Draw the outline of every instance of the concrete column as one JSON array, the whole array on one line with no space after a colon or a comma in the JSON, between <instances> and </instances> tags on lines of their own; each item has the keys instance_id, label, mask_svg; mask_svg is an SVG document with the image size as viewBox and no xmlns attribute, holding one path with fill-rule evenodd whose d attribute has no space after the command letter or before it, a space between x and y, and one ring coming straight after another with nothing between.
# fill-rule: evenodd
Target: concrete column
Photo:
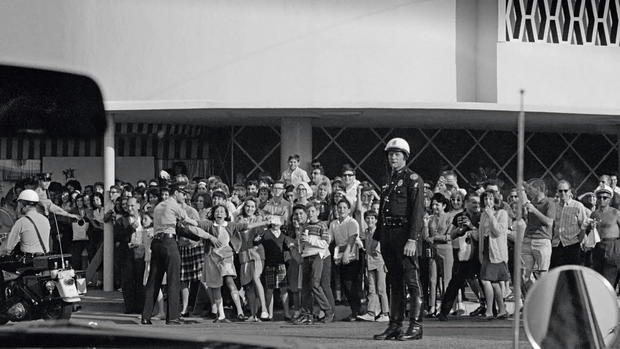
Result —
<instances>
[{"instance_id":1,"label":"concrete column","mask_svg":"<svg viewBox=\"0 0 620 349\"><path fill-rule=\"evenodd\" d=\"M113 206L109 201L109 188L115 183L115 126L113 114L108 113L106 116L107 125L104 137L104 152L103 157L104 167L104 186L105 190L104 201L104 207L109 207ZM103 291L114 291L114 244L113 227L112 223L104 223L103 250Z\"/></svg>"},{"instance_id":2,"label":"concrete column","mask_svg":"<svg viewBox=\"0 0 620 349\"><path fill-rule=\"evenodd\" d=\"M293 154L297 154L300 155L301 159L300 167L306 170L310 175L310 165L312 161L312 127L311 118L303 117L286 117L281 119L281 168L280 173L274 174L274 178L279 178L282 171L288 167L288 157Z\"/></svg>"},{"instance_id":3,"label":"concrete column","mask_svg":"<svg viewBox=\"0 0 620 349\"><path fill-rule=\"evenodd\" d=\"M616 135L617 133L616 147L618 162L618 169L616 173L618 175L620 175L620 126L616 126Z\"/></svg>"}]
</instances>

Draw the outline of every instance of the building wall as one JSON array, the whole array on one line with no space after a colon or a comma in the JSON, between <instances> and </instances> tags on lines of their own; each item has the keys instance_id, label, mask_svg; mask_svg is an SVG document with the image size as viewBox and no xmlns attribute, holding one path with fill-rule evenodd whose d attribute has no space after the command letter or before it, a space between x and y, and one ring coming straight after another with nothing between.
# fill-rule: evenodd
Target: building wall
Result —
<instances>
[{"instance_id":1,"label":"building wall","mask_svg":"<svg viewBox=\"0 0 620 349\"><path fill-rule=\"evenodd\" d=\"M556 105L579 108L620 109L620 99L616 97L620 87L620 47L610 46L574 45L543 43L507 42L498 44L498 74L497 78L498 90L498 104L519 104L519 89L526 89L526 104L543 106Z\"/></svg>"},{"instance_id":2,"label":"building wall","mask_svg":"<svg viewBox=\"0 0 620 349\"><path fill-rule=\"evenodd\" d=\"M355 0L334 1L266 0L248 2L183 0L179 1L155 0L146 2L141 0L112 1L80 0L56 2L28 0L0 3L0 61L49 66L87 73L101 84L106 101L133 101L202 100L210 107L278 107L388 105L416 102L456 102L455 65L455 0L422 1L418 2Z\"/></svg>"}]
</instances>

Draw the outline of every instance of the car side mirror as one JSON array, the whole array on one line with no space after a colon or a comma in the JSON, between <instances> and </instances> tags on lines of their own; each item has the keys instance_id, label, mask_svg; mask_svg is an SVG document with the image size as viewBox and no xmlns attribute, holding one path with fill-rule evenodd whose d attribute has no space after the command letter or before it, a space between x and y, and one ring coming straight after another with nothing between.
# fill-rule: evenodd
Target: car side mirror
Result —
<instances>
[{"instance_id":1,"label":"car side mirror","mask_svg":"<svg viewBox=\"0 0 620 349\"><path fill-rule=\"evenodd\" d=\"M85 76L62 72L5 65L0 65L0 136L87 138L92 137L102 137L105 131L106 123L105 112L101 93L95 81Z\"/></svg>"},{"instance_id":2,"label":"car side mirror","mask_svg":"<svg viewBox=\"0 0 620 349\"><path fill-rule=\"evenodd\" d=\"M524 307L524 324L527 337L534 348L560 348L564 349L577 348L610 348L616 338L619 318L618 301L613 288L605 278L593 270L582 266L569 265L553 269L542 278L536 282L528 293Z\"/></svg>"}]
</instances>

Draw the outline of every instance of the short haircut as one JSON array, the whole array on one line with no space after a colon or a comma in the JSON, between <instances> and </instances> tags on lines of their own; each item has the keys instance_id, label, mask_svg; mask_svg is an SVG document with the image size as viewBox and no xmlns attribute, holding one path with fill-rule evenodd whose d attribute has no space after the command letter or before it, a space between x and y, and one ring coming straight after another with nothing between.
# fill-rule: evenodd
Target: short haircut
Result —
<instances>
[{"instance_id":1,"label":"short haircut","mask_svg":"<svg viewBox=\"0 0 620 349\"><path fill-rule=\"evenodd\" d=\"M305 207L306 209L307 210L312 207L320 211L320 208L321 204L317 201L309 201L306 205Z\"/></svg>"},{"instance_id":2,"label":"short haircut","mask_svg":"<svg viewBox=\"0 0 620 349\"><path fill-rule=\"evenodd\" d=\"M480 195L476 192L475 191L471 192L466 195L465 194L464 200L468 202L472 199L470 198L478 197L479 199Z\"/></svg>"},{"instance_id":3,"label":"short haircut","mask_svg":"<svg viewBox=\"0 0 620 349\"><path fill-rule=\"evenodd\" d=\"M288 161L293 160L301 161L300 160L300 156L297 154L293 154L288 157Z\"/></svg>"},{"instance_id":4,"label":"short haircut","mask_svg":"<svg viewBox=\"0 0 620 349\"><path fill-rule=\"evenodd\" d=\"M488 196L489 198L489 196L493 198L493 201L494 209L498 209L502 208L503 203L502 202L501 197L499 193L494 191L485 191L485 192L481 194L481 203L485 208L486 206L485 201Z\"/></svg>"},{"instance_id":5,"label":"short haircut","mask_svg":"<svg viewBox=\"0 0 620 349\"><path fill-rule=\"evenodd\" d=\"M246 184L246 187L252 186L252 185L256 187L258 187L258 181L254 180L248 180Z\"/></svg>"},{"instance_id":6,"label":"short haircut","mask_svg":"<svg viewBox=\"0 0 620 349\"><path fill-rule=\"evenodd\" d=\"M216 209L220 207L224 209L226 213L226 219L224 220L230 220L229 216L229 212L226 206L224 205L214 205L211 209L209 213L209 220L214 221L215 221L215 217L214 216Z\"/></svg>"},{"instance_id":7,"label":"short haircut","mask_svg":"<svg viewBox=\"0 0 620 349\"><path fill-rule=\"evenodd\" d=\"M274 182L273 181L273 186L275 186L277 184L281 184L285 189L286 185L284 181L278 180Z\"/></svg>"},{"instance_id":8,"label":"short haircut","mask_svg":"<svg viewBox=\"0 0 620 349\"><path fill-rule=\"evenodd\" d=\"M351 203L347 199L343 197L343 198L338 201L337 204L338 205L342 203L346 203L347 206L350 210L351 206Z\"/></svg>"},{"instance_id":9,"label":"short haircut","mask_svg":"<svg viewBox=\"0 0 620 349\"><path fill-rule=\"evenodd\" d=\"M305 211L306 210L306 206L302 204L295 204L292 209L292 212L295 212L297 210L301 210Z\"/></svg>"},{"instance_id":10,"label":"short haircut","mask_svg":"<svg viewBox=\"0 0 620 349\"><path fill-rule=\"evenodd\" d=\"M435 193L432 197L430 202L435 201L446 206L447 206L449 202L448 200L443 194L439 193Z\"/></svg>"},{"instance_id":11,"label":"short haircut","mask_svg":"<svg viewBox=\"0 0 620 349\"><path fill-rule=\"evenodd\" d=\"M368 218L369 217L373 217L377 218L378 216L377 212L376 212L373 210L369 210L365 212L364 213L364 219Z\"/></svg>"},{"instance_id":12,"label":"short haircut","mask_svg":"<svg viewBox=\"0 0 620 349\"><path fill-rule=\"evenodd\" d=\"M225 192L220 190L214 190L212 194L212 199L215 199L217 197L223 198L225 201L227 198L227 196Z\"/></svg>"},{"instance_id":13,"label":"short haircut","mask_svg":"<svg viewBox=\"0 0 620 349\"><path fill-rule=\"evenodd\" d=\"M539 178L535 178L533 179L529 179L527 183L532 187L537 189L537 190L541 192L546 193L546 186L545 181Z\"/></svg>"},{"instance_id":14,"label":"short haircut","mask_svg":"<svg viewBox=\"0 0 620 349\"><path fill-rule=\"evenodd\" d=\"M349 172L349 171L352 172L355 176L356 172L355 169L349 164L344 164L342 167L342 173Z\"/></svg>"},{"instance_id":15,"label":"short haircut","mask_svg":"<svg viewBox=\"0 0 620 349\"><path fill-rule=\"evenodd\" d=\"M568 188L571 189L572 187L569 181L563 179L558 181L557 186L561 185L559 184L564 184L568 185Z\"/></svg>"}]
</instances>

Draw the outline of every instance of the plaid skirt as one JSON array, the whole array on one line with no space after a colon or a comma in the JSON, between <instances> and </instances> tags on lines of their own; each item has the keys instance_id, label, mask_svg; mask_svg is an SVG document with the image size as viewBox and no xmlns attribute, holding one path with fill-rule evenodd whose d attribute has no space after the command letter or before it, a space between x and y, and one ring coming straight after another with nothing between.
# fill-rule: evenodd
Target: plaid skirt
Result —
<instances>
[{"instance_id":1,"label":"plaid skirt","mask_svg":"<svg viewBox=\"0 0 620 349\"><path fill-rule=\"evenodd\" d=\"M197 281L202 271L204 258L204 247L202 242L200 242L195 246L190 245L179 248L181 259L181 267L180 282L186 282Z\"/></svg>"},{"instance_id":2,"label":"plaid skirt","mask_svg":"<svg viewBox=\"0 0 620 349\"><path fill-rule=\"evenodd\" d=\"M287 287L288 285L286 270L286 266L284 264L280 264L277 266L265 266L264 269L265 287L269 289L279 289L283 287Z\"/></svg>"}]
</instances>

